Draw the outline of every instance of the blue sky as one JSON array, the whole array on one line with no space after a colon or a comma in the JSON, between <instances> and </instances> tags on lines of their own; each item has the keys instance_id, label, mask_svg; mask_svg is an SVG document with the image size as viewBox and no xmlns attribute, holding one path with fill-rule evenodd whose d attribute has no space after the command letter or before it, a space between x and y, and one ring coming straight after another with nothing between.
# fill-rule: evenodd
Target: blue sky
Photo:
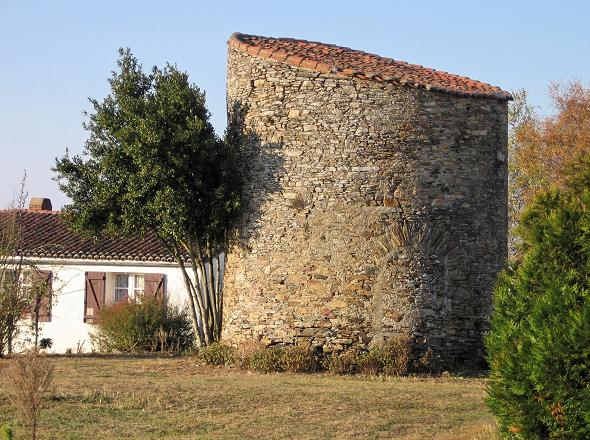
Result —
<instances>
[{"instance_id":1,"label":"blue sky","mask_svg":"<svg viewBox=\"0 0 590 440\"><path fill-rule=\"evenodd\" d=\"M115 67L118 47L130 47L146 68L170 62L187 71L192 81L205 91L214 126L222 134L225 124L225 98L226 40L233 31L270 36L294 37L342 45L467 76L511 90L527 88L531 103L537 105L542 113L551 113L546 87L553 81L565 81L576 78L590 85L590 32L588 28L590 2L578 1L436 1L411 2L407 1L235 1L104 1L99 2L0 0L0 147L2 170L0 174L0 207L8 206L26 168L28 195L51 197L55 210L67 202L58 189L50 170L55 158L68 148L73 152L81 152L85 136L82 111L89 109L87 97L103 98L108 92L107 78Z\"/></svg>"}]
</instances>

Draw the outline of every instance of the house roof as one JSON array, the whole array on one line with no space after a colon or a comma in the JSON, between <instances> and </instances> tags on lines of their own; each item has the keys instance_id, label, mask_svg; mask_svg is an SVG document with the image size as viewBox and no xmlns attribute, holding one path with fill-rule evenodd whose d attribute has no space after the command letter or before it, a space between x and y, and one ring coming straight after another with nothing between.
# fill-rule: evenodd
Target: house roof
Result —
<instances>
[{"instance_id":1,"label":"house roof","mask_svg":"<svg viewBox=\"0 0 590 440\"><path fill-rule=\"evenodd\" d=\"M337 75L354 77L390 83L394 83L463 96L493 98L499 100L512 100L511 94L498 87L461 76L397 60L339 46L317 42L287 38L276 38L234 33L228 41L228 45L242 52L261 58L268 58L294 66L322 73L333 73Z\"/></svg>"},{"instance_id":2,"label":"house roof","mask_svg":"<svg viewBox=\"0 0 590 440\"><path fill-rule=\"evenodd\" d=\"M124 237L114 238L104 237L97 240L90 239L78 234L68 227L60 211L34 211L23 209L21 210L0 210L0 229L7 219L15 218L20 228L20 234L21 244L17 251L17 255L29 258L47 258L93 260L175 262L173 257L155 235L150 235L143 237Z\"/></svg>"}]
</instances>

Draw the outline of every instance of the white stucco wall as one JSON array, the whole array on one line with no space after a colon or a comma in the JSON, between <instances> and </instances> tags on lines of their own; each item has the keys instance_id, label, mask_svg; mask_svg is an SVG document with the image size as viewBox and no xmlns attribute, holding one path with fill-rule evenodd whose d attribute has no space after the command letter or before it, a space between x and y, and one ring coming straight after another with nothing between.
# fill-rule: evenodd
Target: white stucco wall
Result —
<instances>
[{"instance_id":1,"label":"white stucco wall","mask_svg":"<svg viewBox=\"0 0 590 440\"><path fill-rule=\"evenodd\" d=\"M64 353L70 348L75 354L80 346L83 352L89 352L93 349L90 338L90 334L95 326L84 322L85 272L103 272L107 273L106 286L106 302L111 304L114 297L114 288L111 273L124 273L135 274L156 273L165 274L166 297L171 304L188 307L188 299L180 269L175 264L142 262L104 262L77 260L58 261L54 260L39 260L34 263L38 269L52 272L52 287L53 293L51 315L51 322L40 323L39 339L44 338L51 338L54 346L47 352L56 353ZM30 321L23 320L21 324L21 330L16 349L23 348L30 344L31 337Z\"/></svg>"}]
</instances>

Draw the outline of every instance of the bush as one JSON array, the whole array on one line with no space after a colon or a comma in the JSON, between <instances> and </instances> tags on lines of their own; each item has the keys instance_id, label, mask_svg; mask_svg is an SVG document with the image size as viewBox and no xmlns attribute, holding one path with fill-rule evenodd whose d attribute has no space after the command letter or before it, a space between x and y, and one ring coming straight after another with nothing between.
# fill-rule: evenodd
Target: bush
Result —
<instances>
[{"instance_id":1,"label":"bush","mask_svg":"<svg viewBox=\"0 0 590 440\"><path fill-rule=\"evenodd\" d=\"M280 372L285 371L284 364L284 355L285 351L284 347L274 346L272 347L266 348L253 352L250 358L249 368L254 371L263 373Z\"/></svg>"},{"instance_id":2,"label":"bush","mask_svg":"<svg viewBox=\"0 0 590 440\"><path fill-rule=\"evenodd\" d=\"M356 374L359 370L359 365L360 363L359 356L356 352L349 350L340 354L334 353L329 357L326 363L326 367L330 373L337 375Z\"/></svg>"},{"instance_id":3,"label":"bush","mask_svg":"<svg viewBox=\"0 0 590 440\"><path fill-rule=\"evenodd\" d=\"M243 369L249 369L250 367L251 359L254 353L264 349L264 345L259 342L252 340L246 340L239 344L237 348L236 353L235 364L239 367Z\"/></svg>"},{"instance_id":4,"label":"bush","mask_svg":"<svg viewBox=\"0 0 590 440\"><path fill-rule=\"evenodd\" d=\"M39 342L39 348L42 350L51 349L52 345L53 347L53 342L51 338L41 338Z\"/></svg>"},{"instance_id":5,"label":"bush","mask_svg":"<svg viewBox=\"0 0 590 440\"><path fill-rule=\"evenodd\" d=\"M372 346L369 351L358 353L352 350L349 350L340 354L332 354L326 363L326 366L330 373L340 375L361 373L371 375L378 375L382 374L396 376L409 374L411 367L411 346L408 337L392 337L386 341Z\"/></svg>"},{"instance_id":6,"label":"bush","mask_svg":"<svg viewBox=\"0 0 590 440\"><path fill-rule=\"evenodd\" d=\"M1 439L4 440L13 440L14 438L14 433L12 427L9 425L2 425L0 428Z\"/></svg>"},{"instance_id":7,"label":"bush","mask_svg":"<svg viewBox=\"0 0 590 440\"><path fill-rule=\"evenodd\" d=\"M442 364L441 356L435 352L432 348L428 347L426 351L425 351L419 355L416 355L411 365L411 372L419 374L439 374L442 370L441 366Z\"/></svg>"},{"instance_id":8,"label":"bush","mask_svg":"<svg viewBox=\"0 0 590 440\"><path fill-rule=\"evenodd\" d=\"M308 373L318 371L321 367L320 361L314 350L308 347L294 345L286 348L283 353L283 367L285 371L296 373Z\"/></svg>"},{"instance_id":9,"label":"bush","mask_svg":"<svg viewBox=\"0 0 590 440\"><path fill-rule=\"evenodd\" d=\"M174 306L168 305L155 298L143 297L137 301L123 302L101 310L93 337L93 343L99 351L131 353L142 352L180 352L192 346L193 342L193 329L187 313Z\"/></svg>"},{"instance_id":10,"label":"bush","mask_svg":"<svg viewBox=\"0 0 590 440\"><path fill-rule=\"evenodd\" d=\"M410 353L411 351L409 340L405 337L393 337L384 342L375 345L367 352L360 356L358 368L363 374L376 375L382 374L395 376L404 375L409 372Z\"/></svg>"},{"instance_id":11,"label":"bush","mask_svg":"<svg viewBox=\"0 0 590 440\"><path fill-rule=\"evenodd\" d=\"M199 349L198 354L199 358L206 364L211 365L230 365L234 364L236 357L235 349L228 345L218 342L216 342Z\"/></svg>"},{"instance_id":12,"label":"bush","mask_svg":"<svg viewBox=\"0 0 590 440\"><path fill-rule=\"evenodd\" d=\"M513 439L590 439L590 166L588 160L584 160L562 190L552 189L538 196L522 216L519 234L522 238L522 256L515 266L504 271L499 278L495 291L494 306L490 332L486 340L491 371L488 404L498 419L501 430Z\"/></svg>"}]
</instances>

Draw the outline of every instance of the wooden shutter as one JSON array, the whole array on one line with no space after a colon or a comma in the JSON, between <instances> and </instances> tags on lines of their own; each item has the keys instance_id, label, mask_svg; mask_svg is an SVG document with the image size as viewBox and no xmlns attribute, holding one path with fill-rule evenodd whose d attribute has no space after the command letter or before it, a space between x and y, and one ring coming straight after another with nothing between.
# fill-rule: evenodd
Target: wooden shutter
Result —
<instances>
[{"instance_id":1,"label":"wooden shutter","mask_svg":"<svg viewBox=\"0 0 590 440\"><path fill-rule=\"evenodd\" d=\"M151 297L158 298L163 300L165 296L165 274L157 274L145 273L144 276L144 295L147 297Z\"/></svg>"},{"instance_id":2,"label":"wooden shutter","mask_svg":"<svg viewBox=\"0 0 590 440\"><path fill-rule=\"evenodd\" d=\"M35 311L38 307L39 313L39 322L51 322L52 289L52 272L48 271L35 271L31 274L32 278L32 285L36 294L35 303Z\"/></svg>"},{"instance_id":3,"label":"wooden shutter","mask_svg":"<svg viewBox=\"0 0 590 440\"><path fill-rule=\"evenodd\" d=\"M84 308L84 323L95 324L97 321L98 316L105 303L105 281L106 277L104 272L86 272L85 274L86 282Z\"/></svg>"}]
</instances>

